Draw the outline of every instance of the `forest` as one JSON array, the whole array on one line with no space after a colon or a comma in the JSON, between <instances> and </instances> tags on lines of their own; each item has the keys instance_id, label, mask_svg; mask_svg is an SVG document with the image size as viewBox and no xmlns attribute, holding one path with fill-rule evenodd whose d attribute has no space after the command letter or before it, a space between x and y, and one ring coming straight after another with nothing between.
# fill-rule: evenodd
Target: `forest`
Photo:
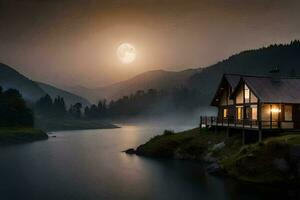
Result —
<instances>
[{"instance_id":1,"label":"forest","mask_svg":"<svg viewBox=\"0 0 300 200\"><path fill-rule=\"evenodd\" d=\"M44 118L55 118L92 119L113 119L123 117L132 117L144 115L158 115L166 112L175 110L180 111L189 111L199 106L198 96L196 90L180 87L181 88L176 88L171 91L158 91L154 89L150 89L146 91L140 90L135 93L128 96L123 96L122 98L108 102L107 99L99 100L97 104L93 104L89 106L83 107L81 103L77 103L67 108L63 98L58 96L53 100L48 94L37 101L34 107L34 110L37 116Z\"/></svg>"}]
</instances>

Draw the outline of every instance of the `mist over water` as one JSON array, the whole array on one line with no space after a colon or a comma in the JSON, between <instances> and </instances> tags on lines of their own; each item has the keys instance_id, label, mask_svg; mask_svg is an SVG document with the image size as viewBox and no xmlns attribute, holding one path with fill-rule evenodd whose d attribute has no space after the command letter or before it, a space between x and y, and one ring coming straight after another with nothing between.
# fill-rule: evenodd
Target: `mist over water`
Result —
<instances>
[{"instance_id":1,"label":"mist over water","mask_svg":"<svg viewBox=\"0 0 300 200\"><path fill-rule=\"evenodd\" d=\"M164 114L151 116L141 116L134 118L126 119L126 124L139 125L145 127L153 128L155 127L159 127L164 130L173 130L177 132L194 128L199 126L200 118L200 116L216 116L217 114L217 109L213 107L208 106L204 106L196 109L191 112L177 112L179 111L165 112ZM119 123L122 123L122 119L121 122Z\"/></svg>"}]
</instances>

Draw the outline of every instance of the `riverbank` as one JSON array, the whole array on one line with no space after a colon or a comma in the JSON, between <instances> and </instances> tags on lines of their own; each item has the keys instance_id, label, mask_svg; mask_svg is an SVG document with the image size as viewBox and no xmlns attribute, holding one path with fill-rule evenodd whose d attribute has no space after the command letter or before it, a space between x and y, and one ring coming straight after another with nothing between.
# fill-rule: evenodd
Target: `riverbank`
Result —
<instances>
[{"instance_id":1,"label":"riverbank","mask_svg":"<svg viewBox=\"0 0 300 200\"><path fill-rule=\"evenodd\" d=\"M258 183L299 183L300 177L300 136L294 133L282 136L269 138L260 143L242 146L241 140L241 136L237 135L227 138L225 132L216 132L197 128L191 130L178 133L174 133L167 131L162 135L156 136L144 144L139 146L136 150L132 150L128 153L134 153L138 155L144 156L174 159L196 159L205 161L207 164L207 170L212 173L227 175L243 181Z\"/></svg>"},{"instance_id":2,"label":"riverbank","mask_svg":"<svg viewBox=\"0 0 300 200\"><path fill-rule=\"evenodd\" d=\"M38 128L48 132L49 131L54 131L75 130L80 130L99 129L104 129L119 128L119 127L115 125L103 120L81 119L36 119L35 122L35 126Z\"/></svg>"},{"instance_id":3,"label":"riverbank","mask_svg":"<svg viewBox=\"0 0 300 200\"><path fill-rule=\"evenodd\" d=\"M30 142L47 139L48 137L48 135L44 132L38 129L32 128L21 128L17 127L19 128L0 128L0 145L17 144L23 143Z\"/></svg>"}]
</instances>

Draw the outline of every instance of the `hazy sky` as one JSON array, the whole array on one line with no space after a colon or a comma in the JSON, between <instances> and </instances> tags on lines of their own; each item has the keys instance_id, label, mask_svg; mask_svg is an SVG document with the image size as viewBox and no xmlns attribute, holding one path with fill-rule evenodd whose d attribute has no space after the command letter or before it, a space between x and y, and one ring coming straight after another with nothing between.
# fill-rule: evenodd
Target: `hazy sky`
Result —
<instances>
[{"instance_id":1,"label":"hazy sky","mask_svg":"<svg viewBox=\"0 0 300 200\"><path fill-rule=\"evenodd\" d=\"M79 85L94 87L126 79L141 72L156 69L178 70L206 66L214 63L240 51L268 45L274 43L285 43L291 40L300 38L300 0L294 0L136 0L0 0L0 61L10 65L31 78L60 86ZM124 65L117 59L116 52L118 45L123 42L128 42L134 45L137 51L137 58L132 64Z\"/></svg>"}]
</instances>

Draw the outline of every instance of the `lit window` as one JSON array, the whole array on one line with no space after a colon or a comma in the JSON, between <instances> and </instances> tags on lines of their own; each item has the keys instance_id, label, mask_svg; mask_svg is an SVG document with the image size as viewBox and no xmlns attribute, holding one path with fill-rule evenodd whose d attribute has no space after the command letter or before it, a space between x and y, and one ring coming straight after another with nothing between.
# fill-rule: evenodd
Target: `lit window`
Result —
<instances>
[{"instance_id":1,"label":"lit window","mask_svg":"<svg viewBox=\"0 0 300 200\"><path fill-rule=\"evenodd\" d=\"M238 104L242 104L243 102L243 91L244 90L240 89L239 90L236 97L236 103Z\"/></svg>"},{"instance_id":2,"label":"lit window","mask_svg":"<svg viewBox=\"0 0 300 200\"><path fill-rule=\"evenodd\" d=\"M228 113L228 109L225 108L223 111L223 117L226 118L227 118Z\"/></svg>"},{"instance_id":3,"label":"lit window","mask_svg":"<svg viewBox=\"0 0 300 200\"><path fill-rule=\"evenodd\" d=\"M251 103L256 103L258 101L257 97L252 93L254 92L251 92Z\"/></svg>"},{"instance_id":4,"label":"lit window","mask_svg":"<svg viewBox=\"0 0 300 200\"><path fill-rule=\"evenodd\" d=\"M250 93L249 89L245 83L244 90L244 94L245 100L248 104L250 97Z\"/></svg>"},{"instance_id":5,"label":"lit window","mask_svg":"<svg viewBox=\"0 0 300 200\"><path fill-rule=\"evenodd\" d=\"M285 121L292 121L293 120L292 117L292 105L285 105L284 108L284 117Z\"/></svg>"},{"instance_id":6,"label":"lit window","mask_svg":"<svg viewBox=\"0 0 300 200\"><path fill-rule=\"evenodd\" d=\"M271 117L272 121L278 121L279 119L279 113L281 112L280 105L276 104L271 104L270 110L271 114Z\"/></svg>"},{"instance_id":7,"label":"lit window","mask_svg":"<svg viewBox=\"0 0 300 200\"><path fill-rule=\"evenodd\" d=\"M251 111L252 109L252 120L257 120L257 107L256 106L252 106Z\"/></svg>"},{"instance_id":8,"label":"lit window","mask_svg":"<svg viewBox=\"0 0 300 200\"><path fill-rule=\"evenodd\" d=\"M243 107L237 107L237 119L240 120L243 118Z\"/></svg>"}]
</instances>

